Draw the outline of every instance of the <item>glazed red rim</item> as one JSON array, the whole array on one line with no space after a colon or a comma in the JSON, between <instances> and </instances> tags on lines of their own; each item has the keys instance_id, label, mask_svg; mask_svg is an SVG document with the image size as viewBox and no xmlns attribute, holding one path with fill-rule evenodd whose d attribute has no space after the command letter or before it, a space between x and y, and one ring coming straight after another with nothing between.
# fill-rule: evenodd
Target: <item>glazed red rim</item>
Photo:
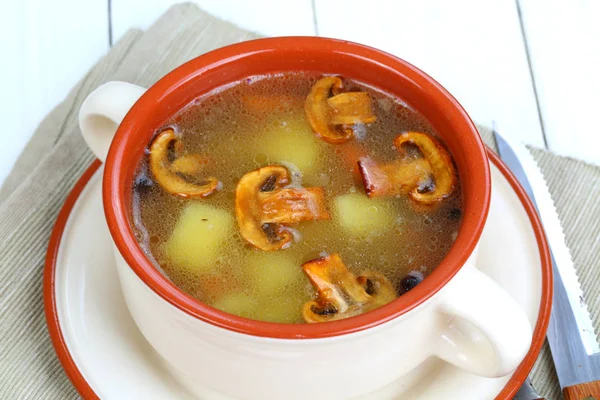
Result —
<instances>
[{"instance_id":1,"label":"glazed red rim","mask_svg":"<svg viewBox=\"0 0 600 400\"><path fill-rule=\"evenodd\" d=\"M50 337L58 357L68 377L84 399L100 399L83 376L77 364L71 355L68 345L65 341L57 311L55 280L55 276L61 242L65 228L72 210L81 193L101 164L96 160L86 171L76 184L67 198L58 216L50 238L45 264L44 279L44 308ZM508 181L520 200L530 220L536 239L540 256L541 266L541 298L537 321L534 329L531 347L523 360L503 389L497 396L495 400L508 400L512 399L528 375L543 345L550 317L552 301L552 268L549 249L541 223L533 205L516 179L502 161L489 149L488 156Z\"/></svg>"},{"instance_id":2,"label":"glazed red rim","mask_svg":"<svg viewBox=\"0 0 600 400\"><path fill-rule=\"evenodd\" d=\"M303 37L261 39L235 44L205 54L186 63L169 73L150 88L131 109L120 125L114 138L106 160L103 184L103 202L110 233L119 251L130 267L143 282L157 294L172 305L193 317L222 328L246 334L271 338L302 339L329 337L352 333L373 327L393 319L413 309L438 292L463 266L478 242L486 220L490 199L490 173L484 145L474 125L460 104L437 82L414 66L392 55L360 44L325 38ZM136 241L131 222L131 189L136 169L153 134L175 113L200 95L228 83L252 76L291 71L302 71L321 74L335 74L361 81L398 96L425 117L447 145L456 163L462 184L463 204L463 218L456 241L443 260L422 283L405 295L384 306L367 313L343 320L319 324L280 324L253 320L228 314L202 303L180 290L154 266Z\"/></svg>"}]
</instances>

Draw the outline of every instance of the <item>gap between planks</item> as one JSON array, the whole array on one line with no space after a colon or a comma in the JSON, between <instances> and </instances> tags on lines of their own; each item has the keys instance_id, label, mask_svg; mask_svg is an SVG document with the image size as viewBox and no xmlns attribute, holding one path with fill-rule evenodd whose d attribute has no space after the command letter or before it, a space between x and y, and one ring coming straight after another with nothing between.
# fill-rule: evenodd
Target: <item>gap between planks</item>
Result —
<instances>
[{"instance_id":1,"label":"gap between planks","mask_svg":"<svg viewBox=\"0 0 600 400\"><path fill-rule=\"evenodd\" d=\"M548 140L546 136L546 132L539 97L536 81L531 59L530 47L525 30L522 12L520 4L521 0L515 0L515 3L517 10L523 42L529 68L529 72L531 79L534 94L537 108L538 117L543 138L544 146L548 150ZM109 2L112 0L108 0Z\"/></svg>"}]
</instances>

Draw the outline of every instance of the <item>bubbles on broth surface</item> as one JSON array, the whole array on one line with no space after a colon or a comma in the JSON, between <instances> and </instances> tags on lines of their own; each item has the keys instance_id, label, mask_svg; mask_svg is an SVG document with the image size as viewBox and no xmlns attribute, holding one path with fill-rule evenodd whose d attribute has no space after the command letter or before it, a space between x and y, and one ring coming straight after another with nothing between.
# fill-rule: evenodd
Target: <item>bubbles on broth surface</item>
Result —
<instances>
[{"instance_id":1,"label":"bubbles on broth surface","mask_svg":"<svg viewBox=\"0 0 600 400\"><path fill-rule=\"evenodd\" d=\"M390 162L399 156L391 142L398 135L409 130L435 134L426 120L395 97L354 81L354 88L367 91L372 98L377 122L360 128L358 138L340 145L328 144L314 135L305 117L303 106L305 97L318 77L301 73L290 74L252 77L200 97L164 124L178 131L187 153L198 153L208 161L202 171L203 176L218 178L223 188L211 197L203 199L185 199L166 193L147 171L147 160L141 161L134 191L133 216L134 228L142 247L168 277L181 289L197 299L221 310L246 317L272 322L302 323L302 304L315 297L314 290L301 270L302 263L332 253L339 253L347 267L356 274L369 270L382 272L395 287L400 287L409 273L427 275L438 265L453 243L462 217L460 187L433 212L416 211L406 197L367 199L354 167L359 157L368 156L379 162ZM270 252L255 249L243 239L235 221L234 201L237 181L246 173L268 164L282 164L299 173L294 182L305 187L324 186L331 220L303 222L295 226L297 240L288 249Z\"/></svg>"}]
</instances>

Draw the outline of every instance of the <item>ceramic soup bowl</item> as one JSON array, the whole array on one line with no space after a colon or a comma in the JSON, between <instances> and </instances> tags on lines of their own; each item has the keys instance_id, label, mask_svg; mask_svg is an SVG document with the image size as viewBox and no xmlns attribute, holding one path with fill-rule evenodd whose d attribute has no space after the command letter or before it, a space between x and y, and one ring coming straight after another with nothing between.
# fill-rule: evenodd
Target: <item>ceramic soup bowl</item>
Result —
<instances>
[{"instance_id":1,"label":"ceramic soup bowl","mask_svg":"<svg viewBox=\"0 0 600 400\"><path fill-rule=\"evenodd\" d=\"M527 352L531 339L531 327L524 313L506 292L475 267L478 242L487 217L491 188L489 168L484 146L472 121L456 100L434 80L410 64L384 52L358 44L323 38L290 38L263 39L236 44L207 53L184 64L168 74L148 89L122 82L110 82L97 89L83 103L79 117L82 133L89 146L105 164L103 183L103 202L107 222L114 244L120 281L129 310L140 330L177 379L198 395L209 391L246 399L344 399L371 392L408 374L429 357L437 357L475 374L488 377L504 376L514 370ZM394 94L425 116L447 145L455 161L461 179L464 198L464 216L455 243L441 263L420 285L394 301L371 312L339 321L316 324L282 324L254 321L222 312L196 300L180 290L153 265L136 242L131 223L132 184L137 165L156 130L170 117L200 95L227 83L250 76L287 71L307 71L340 75L367 83Z\"/></svg>"}]
</instances>

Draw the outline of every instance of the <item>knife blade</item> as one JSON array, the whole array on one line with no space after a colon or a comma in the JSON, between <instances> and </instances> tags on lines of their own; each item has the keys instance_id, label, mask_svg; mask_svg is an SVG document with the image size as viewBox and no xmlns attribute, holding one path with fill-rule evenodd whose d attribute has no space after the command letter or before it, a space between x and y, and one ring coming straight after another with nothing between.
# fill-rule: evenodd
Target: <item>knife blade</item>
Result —
<instances>
[{"instance_id":1,"label":"knife blade","mask_svg":"<svg viewBox=\"0 0 600 400\"><path fill-rule=\"evenodd\" d=\"M513 400L543 400L532 385L530 378L527 378L526 380L519 390L515 396Z\"/></svg>"},{"instance_id":2,"label":"knife blade","mask_svg":"<svg viewBox=\"0 0 600 400\"><path fill-rule=\"evenodd\" d=\"M500 156L519 181L536 207L545 230L551 251L554 277L554 301L547 335L560 385L567 400L572 399L582 400L589 398L600 400L600 349L574 266L555 207L542 174L531 154L524 146L513 143L499 132L494 122L493 130Z\"/></svg>"}]
</instances>

